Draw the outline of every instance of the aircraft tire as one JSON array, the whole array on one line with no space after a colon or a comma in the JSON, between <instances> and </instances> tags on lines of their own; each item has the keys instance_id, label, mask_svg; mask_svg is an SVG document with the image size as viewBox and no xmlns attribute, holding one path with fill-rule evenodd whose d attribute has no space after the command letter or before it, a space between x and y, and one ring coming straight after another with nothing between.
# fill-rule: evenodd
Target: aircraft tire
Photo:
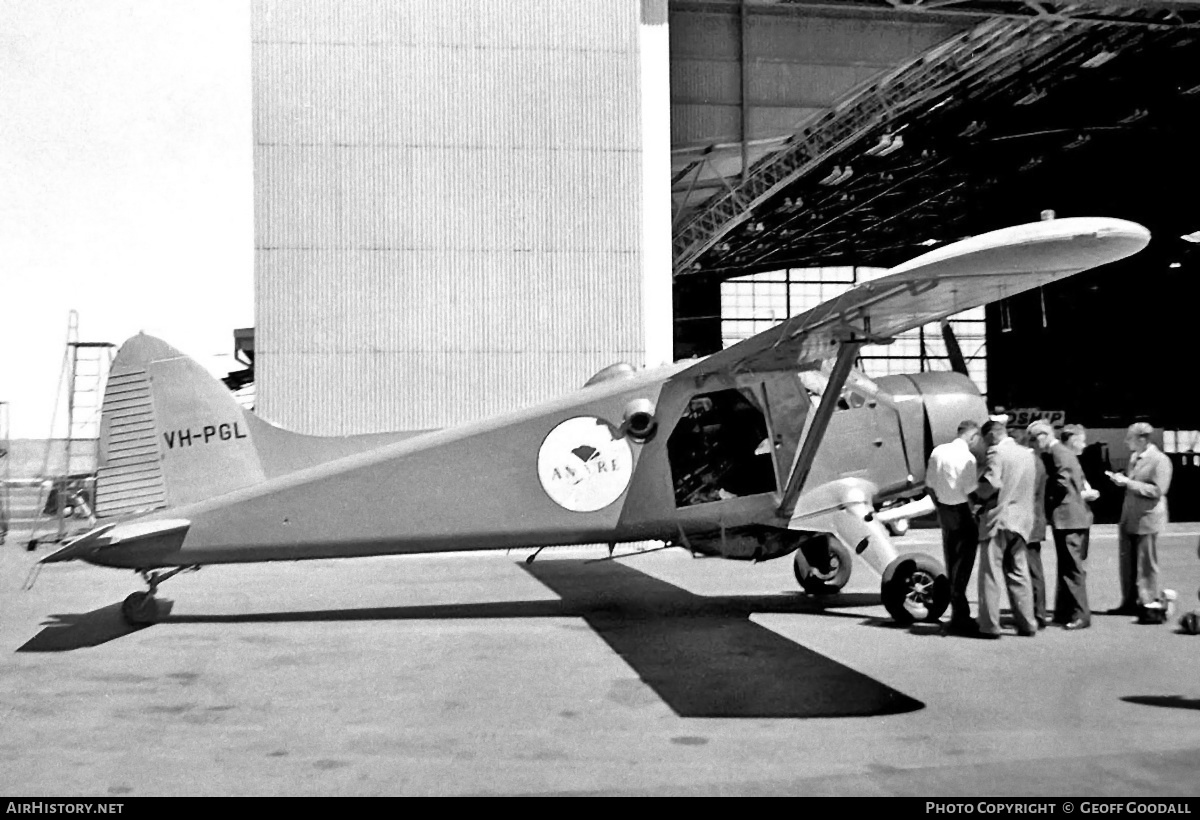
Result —
<instances>
[{"instance_id":1,"label":"aircraft tire","mask_svg":"<svg viewBox=\"0 0 1200 820\"><path fill-rule=\"evenodd\" d=\"M156 623L158 619L158 607L157 600L148 592L135 592L127 597L122 604L121 612L124 619L130 626L146 626Z\"/></svg>"},{"instance_id":2,"label":"aircraft tire","mask_svg":"<svg viewBox=\"0 0 1200 820\"><path fill-rule=\"evenodd\" d=\"M881 585L881 596L885 607L898 624L905 625L918 621L936 621L948 608L950 600L950 588L949 581L940 562L927 555L909 552L894 559L884 572Z\"/></svg>"},{"instance_id":3,"label":"aircraft tire","mask_svg":"<svg viewBox=\"0 0 1200 820\"><path fill-rule=\"evenodd\" d=\"M849 580L852 568L852 557L850 551L833 536L825 535L810 539L794 553L793 570L797 581L806 593L813 595L826 595L838 593Z\"/></svg>"}]
</instances>

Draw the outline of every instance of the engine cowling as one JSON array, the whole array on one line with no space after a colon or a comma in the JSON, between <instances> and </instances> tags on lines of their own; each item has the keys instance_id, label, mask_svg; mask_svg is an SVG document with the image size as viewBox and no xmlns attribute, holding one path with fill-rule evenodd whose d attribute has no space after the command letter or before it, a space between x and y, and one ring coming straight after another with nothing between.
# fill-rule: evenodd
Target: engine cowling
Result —
<instances>
[{"instance_id":1,"label":"engine cowling","mask_svg":"<svg viewBox=\"0 0 1200 820\"><path fill-rule=\"evenodd\" d=\"M908 458L916 483L924 483L924 470L929 454L935 446L956 438L958 425L965 420L971 420L981 424L988 419L987 406L977 387L969 377L959 373L943 371L930 371L922 373L880 377L877 381L881 389L890 393L899 412Z\"/></svg>"}]
</instances>

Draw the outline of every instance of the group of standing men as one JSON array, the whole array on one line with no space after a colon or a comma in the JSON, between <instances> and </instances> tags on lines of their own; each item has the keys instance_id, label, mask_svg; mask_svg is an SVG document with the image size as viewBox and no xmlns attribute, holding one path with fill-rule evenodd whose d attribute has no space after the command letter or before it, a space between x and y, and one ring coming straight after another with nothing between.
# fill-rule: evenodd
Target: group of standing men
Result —
<instances>
[{"instance_id":1,"label":"group of standing men","mask_svg":"<svg viewBox=\"0 0 1200 820\"><path fill-rule=\"evenodd\" d=\"M984 638L1000 638L1001 587L1006 587L1018 635L1033 636L1049 623L1041 549L1048 525L1053 533L1058 569L1053 621L1067 630L1085 629L1092 624L1087 595L1086 570L1092 514L1088 504L1100 495L1088 484L1078 458L1087 444L1085 428L1078 425L1065 425L1060 437L1046 421L1035 421L1026 429L1032 450L1010 438L1004 421L990 420L981 427L971 420L960 423L957 438L932 450L926 475L927 485L936 504L951 592L950 632ZM1172 471L1169 459L1151 442L1153 427L1139 422L1128 429L1125 441L1132 455L1125 473L1108 473L1111 482L1126 490L1119 527L1121 605L1110 613L1136 615L1140 607L1159 600L1156 539L1167 523L1166 498ZM966 591L978 552L978 618L972 618ZM982 438L988 447L981 472L974 451Z\"/></svg>"}]
</instances>

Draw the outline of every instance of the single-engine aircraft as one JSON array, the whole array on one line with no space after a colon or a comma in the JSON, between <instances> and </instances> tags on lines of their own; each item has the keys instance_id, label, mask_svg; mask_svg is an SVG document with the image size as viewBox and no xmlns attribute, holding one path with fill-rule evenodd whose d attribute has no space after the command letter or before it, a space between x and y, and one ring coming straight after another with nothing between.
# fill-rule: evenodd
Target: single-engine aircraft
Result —
<instances>
[{"instance_id":1,"label":"single-engine aircraft","mask_svg":"<svg viewBox=\"0 0 1200 820\"><path fill-rule=\"evenodd\" d=\"M855 553L881 576L882 602L896 621L936 620L948 606L949 589L940 563L924 554L898 554L885 526L930 511L923 474L931 447L951 439L963 419L984 420L988 412L977 388L959 372L932 372L868 379L853 367L863 345L889 343L898 333L1131 255L1149 243L1149 233L1138 224L1111 218L1062 218L998 230L935 249L814 308L706 358L642 370L618 364L597 373L576 393L500 417L443 430L318 438L286 431L241 408L227 390L195 362L157 338L139 334L124 343L113 363L103 402L95 527L42 559L42 563L81 559L97 565L137 570L150 588L125 599L123 617L136 626L158 619L157 586L178 572L212 564L604 543L656 540L701 554L760 562L793 554L796 579L807 593L834 593L848 581Z\"/></svg>"}]
</instances>

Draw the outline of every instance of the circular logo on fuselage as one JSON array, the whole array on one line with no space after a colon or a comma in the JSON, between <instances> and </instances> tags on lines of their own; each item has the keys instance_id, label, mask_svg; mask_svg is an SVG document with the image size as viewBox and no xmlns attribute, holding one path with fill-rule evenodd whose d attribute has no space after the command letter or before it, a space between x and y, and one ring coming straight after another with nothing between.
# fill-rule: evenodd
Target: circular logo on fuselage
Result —
<instances>
[{"instance_id":1,"label":"circular logo on fuselage","mask_svg":"<svg viewBox=\"0 0 1200 820\"><path fill-rule=\"evenodd\" d=\"M547 435L541 446L538 457L539 479L547 495L557 504L568 510L579 512L589 512L601 509L614 502L628 488L632 475L633 460L631 446L624 437L614 438L612 426L597 417L583 416L563 421Z\"/></svg>"}]
</instances>

